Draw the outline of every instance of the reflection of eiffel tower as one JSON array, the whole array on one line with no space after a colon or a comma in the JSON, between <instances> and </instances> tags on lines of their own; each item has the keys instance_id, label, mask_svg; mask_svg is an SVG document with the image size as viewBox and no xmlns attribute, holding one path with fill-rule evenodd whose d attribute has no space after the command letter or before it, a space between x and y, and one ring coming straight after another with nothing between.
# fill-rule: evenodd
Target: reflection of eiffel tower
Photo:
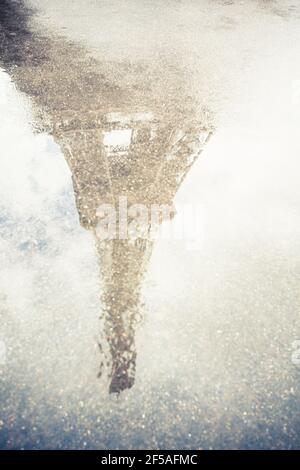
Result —
<instances>
[{"instance_id":1,"label":"reflection of eiffel tower","mask_svg":"<svg viewBox=\"0 0 300 470\"><path fill-rule=\"evenodd\" d=\"M97 223L97 209L102 202L116 204L119 196L127 196L128 204L137 203L148 206L152 204L172 205L175 194L206 141L209 134L209 125L205 126L207 115L202 116L200 125L195 121L193 100L185 99L179 72L172 65L170 74L156 73L158 84L150 83L146 72L140 79L150 87L155 85L159 93L142 93L139 86L113 83L110 76L106 77L99 72L100 65L87 57L82 49L60 38L53 39L32 33L26 25L30 12L23 9L22 2L9 2L4 0L4 13L0 19L0 52L4 63L20 90L31 96L39 114L42 113L41 126L49 130L61 146L72 173L75 197L81 225L85 228L95 231ZM133 385L136 356L134 341L136 319L139 309L142 280L152 251L152 240L146 238L133 241L116 239L96 242L103 283L103 309L106 327L106 335L111 355L111 392L118 392ZM19 67L14 67L16 60Z\"/></svg>"},{"instance_id":2,"label":"reflection of eiffel tower","mask_svg":"<svg viewBox=\"0 0 300 470\"><path fill-rule=\"evenodd\" d=\"M153 119L152 113L127 113L108 113L103 120L103 127L89 131L63 130L63 122L57 132L57 139L62 146L72 172L77 206L82 225L88 229L95 229L97 222L97 207L104 202L113 203L117 208L117 197L126 195L129 203L143 204L148 207L152 204L167 204L171 206L175 195L187 173L202 149L209 135L207 130L180 130L167 127ZM134 340L136 319L139 311L141 284L151 254L153 242L149 239L125 240L116 239L96 242L103 282L103 299L107 338L109 343L112 360L112 378L110 388L110 392L118 392L133 385L134 379L136 355Z\"/></svg>"}]
</instances>

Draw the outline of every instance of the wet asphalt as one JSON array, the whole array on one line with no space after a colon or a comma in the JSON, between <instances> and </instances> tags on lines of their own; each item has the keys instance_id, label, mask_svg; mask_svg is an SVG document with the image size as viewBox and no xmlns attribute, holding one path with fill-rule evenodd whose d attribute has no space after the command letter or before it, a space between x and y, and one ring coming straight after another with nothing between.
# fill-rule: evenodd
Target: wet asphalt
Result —
<instances>
[{"instance_id":1,"label":"wet asphalt","mask_svg":"<svg viewBox=\"0 0 300 470\"><path fill-rule=\"evenodd\" d=\"M211 448L276 449L299 448L299 297L299 119L299 7L293 1L161 1L32 0L24 2L0 1L0 104L1 168L0 239L2 266L0 281L1 348L0 375L1 396L0 445L2 449L21 448L121 448L188 449ZM144 223L144 235L132 240L115 238L102 241L97 230L100 204L111 204L120 218L119 197L150 210L155 204L169 206L174 220L181 220L185 205L200 212L200 243L184 238L151 239L151 221Z\"/></svg>"}]
</instances>

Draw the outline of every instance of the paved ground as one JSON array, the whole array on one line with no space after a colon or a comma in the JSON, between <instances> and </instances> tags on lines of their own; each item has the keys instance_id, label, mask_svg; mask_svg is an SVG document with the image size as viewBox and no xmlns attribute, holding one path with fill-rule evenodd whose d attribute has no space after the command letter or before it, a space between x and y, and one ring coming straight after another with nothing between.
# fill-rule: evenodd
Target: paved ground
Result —
<instances>
[{"instance_id":1,"label":"paved ground","mask_svg":"<svg viewBox=\"0 0 300 470\"><path fill-rule=\"evenodd\" d=\"M300 10L295 1L210 1L206 0L164 1L31 0L24 3L3 0L0 4L0 135L1 139L0 192L1 273L0 278L0 381L1 387L0 446L8 448L299 448L300 366L294 343L300 338L299 305L299 170L300 70L299 63ZM115 240L101 244L95 233L97 209L102 202L116 204L119 195L128 197L129 203L168 204L177 212L173 220L181 220L184 204L201 209L201 245L186 240Z\"/></svg>"}]
</instances>

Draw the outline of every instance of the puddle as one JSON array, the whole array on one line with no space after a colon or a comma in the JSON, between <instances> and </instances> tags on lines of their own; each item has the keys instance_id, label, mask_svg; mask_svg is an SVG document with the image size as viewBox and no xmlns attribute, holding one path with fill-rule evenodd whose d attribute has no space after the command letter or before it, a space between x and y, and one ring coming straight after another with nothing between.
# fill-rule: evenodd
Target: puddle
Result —
<instances>
[{"instance_id":1,"label":"puddle","mask_svg":"<svg viewBox=\"0 0 300 470\"><path fill-rule=\"evenodd\" d=\"M298 138L299 112L297 105L298 50L290 48L299 38L297 8L290 2L192 2L103 2L63 1L27 3L2 1L0 12L0 51L1 190L0 221L2 268L0 296L2 329L0 340L5 346L5 362L0 362L2 395L1 438L2 448L229 448L298 447L299 371L290 360L292 344L299 336L299 239ZM201 243L191 246L183 236L153 237L153 230L186 220L186 206L195 210L200 206ZM156 206L161 208L155 219L151 217Z\"/></svg>"}]
</instances>

